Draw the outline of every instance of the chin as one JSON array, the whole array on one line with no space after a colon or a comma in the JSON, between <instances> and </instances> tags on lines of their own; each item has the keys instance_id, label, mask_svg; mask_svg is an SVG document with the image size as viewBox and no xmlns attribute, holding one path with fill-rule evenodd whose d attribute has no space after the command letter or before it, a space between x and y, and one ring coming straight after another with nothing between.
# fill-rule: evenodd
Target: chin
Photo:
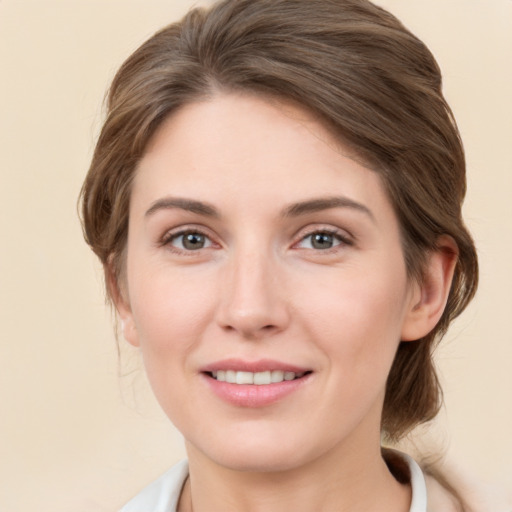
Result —
<instances>
[{"instance_id":1,"label":"chin","mask_svg":"<svg viewBox=\"0 0 512 512\"><path fill-rule=\"evenodd\" d=\"M214 440L206 445L195 446L194 450L198 449L205 456L219 466L235 471L260 473L289 471L307 464L313 458L318 457L319 447L311 446L309 450L302 439L299 443L293 436L257 435L224 436L219 440ZM303 446L302 450L297 448Z\"/></svg>"}]
</instances>

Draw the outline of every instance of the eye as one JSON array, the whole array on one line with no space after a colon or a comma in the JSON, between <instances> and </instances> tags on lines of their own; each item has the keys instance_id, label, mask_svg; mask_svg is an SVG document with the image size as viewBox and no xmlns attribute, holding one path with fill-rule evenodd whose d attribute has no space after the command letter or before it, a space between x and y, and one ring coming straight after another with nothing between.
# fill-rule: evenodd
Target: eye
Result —
<instances>
[{"instance_id":1,"label":"eye","mask_svg":"<svg viewBox=\"0 0 512 512\"><path fill-rule=\"evenodd\" d=\"M167 245L170 245L178 250L187 251L194 251L210 247L212 246L212 242L209 237L202 233L197 231L187 231L178 233L172 234L163 242Z\"/></svg>"},{"instance_id":2,"label":"eye","mask_svg":"<svg viewBox=\"0 0 512 512\"><path fill-rule=\"evenodd\" d=\"M298 247L308 249L323 250L327 250L342 244L350 245L350 241L345 238L341 235L337 233L323 230L324 231L316 231L309 234L300 240Z\"/></svg>"}]
</instances>

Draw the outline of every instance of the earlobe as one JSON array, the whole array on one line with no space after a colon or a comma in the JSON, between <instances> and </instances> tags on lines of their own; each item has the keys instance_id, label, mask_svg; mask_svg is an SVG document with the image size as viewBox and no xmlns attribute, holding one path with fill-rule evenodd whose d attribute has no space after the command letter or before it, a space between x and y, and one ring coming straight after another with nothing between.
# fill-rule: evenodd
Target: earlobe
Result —
<instances>
[{"instance_id":1,"label":"earlobe","mask_svg":"<svg viewBox=\"0 0 512 512\"><path fill-rule=\"evenodd\" d=\"M444 311L448 299L458 255L457 243L448 235L443 235L438 239L437 249L429 254L421 283L415 283L408 310L402 329L402 341L412 341L420 339L432 331L439 321Z\"/></svg>"},{"instance_id":2,"label":"earlobe","mask_svg":"<svg viewBox=\"0 0 512 512\"><path fill-rule=\"evenodd\" d=\"M138 335L130 305L127 292L121 284L116 274L111 265L107 265L105 268L105 276L107 289L119 317L122 333L127 342L134 346L139 346Z\"/></svg>"}]
</instances>

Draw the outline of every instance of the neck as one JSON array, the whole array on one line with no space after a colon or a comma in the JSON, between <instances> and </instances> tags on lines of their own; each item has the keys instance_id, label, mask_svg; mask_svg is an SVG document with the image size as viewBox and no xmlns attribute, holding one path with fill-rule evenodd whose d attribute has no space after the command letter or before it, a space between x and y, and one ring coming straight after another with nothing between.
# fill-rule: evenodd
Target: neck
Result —
<instances>
[{"instance_id":1,"label":"neck","mask_svg":"<svg viewBox=\"0 0 512 512\"><path fill-rule=\"evenodd\" d=\"M192 446L187 446L190 468L190 476L180 500L178 512L290 512L308 512L312 510L327 512L368 512L378 510L384 512L408 512L411 500L410 486L398 483L389 471L381 455L379 442L361 449L348 448L341 454L338 448L303 466L279 471L239 471L221 466L210 460Z\"/></svg>"}]
</instances>

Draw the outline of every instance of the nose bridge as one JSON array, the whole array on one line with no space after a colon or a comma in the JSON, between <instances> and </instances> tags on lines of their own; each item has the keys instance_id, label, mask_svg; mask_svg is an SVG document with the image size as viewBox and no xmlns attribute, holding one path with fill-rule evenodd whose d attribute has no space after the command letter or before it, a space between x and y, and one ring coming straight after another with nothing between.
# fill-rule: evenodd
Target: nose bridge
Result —
<instances>
[{"instance_id":1,"label":"nose bridge","mask_svg":"<svg viewBox=\"0 0 512 512\"><path fill-rule=\"evenodd\" d=\"M232 251L225 273L219 319L223 328L236 331L245 337L261 337L268 333L282 330L287 322L286 305L283 300L281 279L277 270L278 264L272 252L263 248L261 244L253 243L246 243Z\"/></svg>"}]
</instances>

